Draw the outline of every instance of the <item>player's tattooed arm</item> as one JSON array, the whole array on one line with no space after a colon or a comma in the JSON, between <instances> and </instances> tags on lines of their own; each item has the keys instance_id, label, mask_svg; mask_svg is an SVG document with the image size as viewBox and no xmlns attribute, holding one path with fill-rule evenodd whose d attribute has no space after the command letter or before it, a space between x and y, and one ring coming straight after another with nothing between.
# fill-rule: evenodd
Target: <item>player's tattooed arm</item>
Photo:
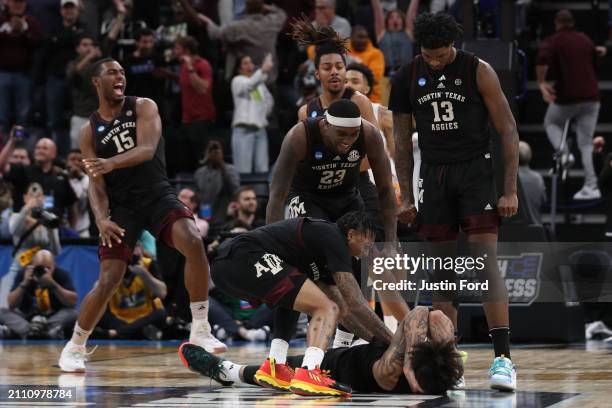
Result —
<instances>
[{"instance_id":1,"label":"player's tattooed arm","mask_svg":"<svg viewBox=\"0 0 612 408\"><path fill-rule=\"evenodd\" d=\"M393 336L391 332L369 306L364 297L352 273L348 272L337 272L333 274L336 285L343 298L346 302L348 307L350 317L356 321L361 323L371 334L370 338L363 338L369 341L374 336L385 341L390 342Z\"/></svg>"},{"instance_id":2,"label":"player's tattooed arm","mask_svg":"<svg viewBox=\"0 0 612 408\"><path fill-rule=\"evenodd\" d=\"M423 342L427 339L429 311L426 307L418 306L408 314L402 323L404 327L404 331L406 338L404 358L404 364L403 371L410 386L413 393L424 393L417 381L412 368L412 353L415 345Z\"/></svg>"},{"instance_id":3,"label":"player's tattooed arm","mask_svg":"<svg viewBox=\"0 0 612 408\"><path fill-rule=\"evenodd\" d=\"M284 138L279 156L276 162L273 174L270 190L270 196L266 211L266 223L269 224L284 219L284 205L296 170L299 162L303 159L306 153L306 132L304 124L300 122L291 129Z\"/></svg>"},{"instance_id":4,"label":"player's tattooed arm","mask_svg":"<svg viewBox=\"0 0 612 408\"><path fill-rule=\"evenodd\" d=\"M393 112L393 132L395 143L395 165L402 198L398 218L405 223L412 223L417 214L414 206L413 179L414 163L412 137L414 130L412 114L408 113L397 113Z\"/></svg>"},{"instance_id":5,"label":"player's tattooed arm","mask_svg":"<svg viewBox=\"0 0 612 408\"><path fill-rule=\"evenodd\" d=\"M100 234L100 239L102 246L107 246L112 247L113 240L119 243L125 231L109 219L109 201L103 177L91 177L88 192L89 202L97 224ZM91 127L88 122L80 129L79 141L80 149L82 153L84 162L88 159L97 159L94 144L94 140L91 131Z\"/></svg>"},{"instance_id":6,"label":"player's tattooed arm","mask_svg":"<svg viewBox=\"0 0 612 408\"><path fill-rule=\"evenodd\" d=\"M369 330L365 328L363 324L352 315L349 310L347 304L339 291L337 286L333 285L328 285L318 281L317 285L325 294L328 298L338 305L340 312L338 322L348 328L353 333L363 339L371 339L373 336Z\"/></svg>"},{"instance_id":7,"label":"player's tattooed arm","mask_svg":"<svg viewBox=\"0 0 612 408\"><path fill-rule=\"evenodd\" d=\"M374 176L379 199L381 207L382 218L384 226L386 243L395 243L397 240L397 222L395 193L392 184L392 176L389 162L382 139L380 137L379 130L369 123L364 122L363 127L366 151Z\"/></svg>"},{"instance_id":8,"label":"player's tattooed arm","mask_svg":"<svg viewBox=\"0 0 612 408\"><path fill-rule=\"evenodd\" d=\"M492 122L500 137L503 150L504 166L504 195L498 200L498 211L501 216L508 217L515 215L518 209L517 186L518 158L518 149L519 137L516 122L506 98L503 92L497 75L491 66L487 63L481 60L478 65L477 70L477 81L478 89L482 96Z\"/></svg>"},{"instance_id":9,"label":"player's tattooed arm","mask_svg":"<svg viewBox=\"0 0 612 408\"><path fill-rule=\"evenodd\" d=\"M389 346L381 358L374 363L373 370L373 375L380 387L388 391L392 390L396 385L399 378L403 373L405 348L406 339L404 331L404 325L400 323Z\"/></svg>"}]
</instances>

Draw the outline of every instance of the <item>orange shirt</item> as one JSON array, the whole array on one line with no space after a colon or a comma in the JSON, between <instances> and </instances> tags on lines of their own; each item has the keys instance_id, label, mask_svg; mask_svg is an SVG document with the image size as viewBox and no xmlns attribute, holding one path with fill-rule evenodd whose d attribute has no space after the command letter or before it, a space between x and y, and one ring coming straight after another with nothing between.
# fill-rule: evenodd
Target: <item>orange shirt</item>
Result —
<instances>
[{"instance_id":1,"label":"orange shirt","mask_svg":"<svg viewBox=\"0 0 612 408\"><path fill-rule=\"evenodd\" d=\"M351 44L349 47L349 56L360 59L362 64L368 66L373 73L375 81L376 82L369 97L372 102L380 103L381 99L381 83L384 73L385 66L383 53L377 48L373 46L371 42L368 42L368 45L364 51L360 52L354 51Z\"/></svg>"}]
</instances>

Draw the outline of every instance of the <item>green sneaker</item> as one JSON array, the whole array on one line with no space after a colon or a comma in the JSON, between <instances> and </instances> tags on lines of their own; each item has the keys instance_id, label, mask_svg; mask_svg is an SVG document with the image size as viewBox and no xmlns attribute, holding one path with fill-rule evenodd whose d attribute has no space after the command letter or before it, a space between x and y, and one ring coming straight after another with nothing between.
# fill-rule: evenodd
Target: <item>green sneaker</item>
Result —
<instances>
[{"instance_id":1,"label":"green sneaker","mask_svg":"<svg viewBox=\"0 0 612 408\"><path fill-rule=\"evenodd\" d=\"M229 386L233 384L233 381L228 381L224 370L223 363L225 360L208 352L203 348L194 344L188 343L183 343L179 348L178 353L180 358L184 365L192 371L212 379L225 386Z\"/></svg>"}]
</instances>

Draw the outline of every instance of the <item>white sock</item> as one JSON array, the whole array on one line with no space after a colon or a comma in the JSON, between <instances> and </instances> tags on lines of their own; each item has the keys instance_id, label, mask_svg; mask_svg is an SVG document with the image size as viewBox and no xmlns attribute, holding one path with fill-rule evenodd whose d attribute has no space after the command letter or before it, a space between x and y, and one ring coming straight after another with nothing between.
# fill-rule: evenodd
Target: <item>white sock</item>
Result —
<instances>
[{"instance_id":1,"label":"white sock","mask_svg":"<svg viewBox=\"0 0 612 408\"><path fill-rule=\"evenodd\" d=\"M91 334L93 330L88 331L83 329L79 326L77 321L74 328L72 337L70 341L75 345L84 346L88 338Z\"/></svg>"},{"instance_id":2,"label":"white sock","mask_svg":"<svg viewBox=\"0 0 612 408\"><path fill-rule=\"evenodd\" d=\"M346 347L350 346L354 337L353 333L346 332L337 328L336 330L332 348Z\"/></svg>"},{"instance_id":3,"label":"white sock","mask_svg":"<svg viewBox=\"0 0 612 408\"><path fill-rule=\"evenodd\" d=\"M288 350L288 343L282 339L272 339L269 355L270 358L274 358L277 364L285 364L287 356Z\"/></svg>"},{"instance_id":4,"label":"white sock","mask_svg":"<svg viewBox=\"0 0 612 408\"><path fill-rule=\"evenodd\" d=\"M206 301L190 302L190 307L192 315L192 320L208 320L208 312L209 302L207 299Z\"/></svg>"},{"instance_id":5,"label":"white sock","mask_svg":"<svg viewBox=\"0 0 612 408\"><path fill-rule=\"evenodd\" d=\"M240 377L240 369L244 366L239 365L227 360L222 362L222 375L225 380L232 381L237 383L239 382L243 382Z\"/></svg>"},{"instance_id":6,"label":"white sock","mask_svg":"<svg viewBox=\"0 0 612 408\"><path fill-rule=\"evenodd\" d=\"M397 329L398 325L398 323L397 319L393 316L389 315L390 316L385 315L384 318L384 322L387 327L390 331L394 333Z\"/></svg>"},{"instance_id":7,"label":"white sock","mask_svg":"<svg viewBox=\"0 0 612 408\"><path fill-rule=\"evenodd\" d=\"M321 348L315 347L308 347L305 352L304 359L303 357L302 367L306 367L309 370L315 369L316 367L320 365L324 357L324 352Z\"/></svg>"}]
</instances>

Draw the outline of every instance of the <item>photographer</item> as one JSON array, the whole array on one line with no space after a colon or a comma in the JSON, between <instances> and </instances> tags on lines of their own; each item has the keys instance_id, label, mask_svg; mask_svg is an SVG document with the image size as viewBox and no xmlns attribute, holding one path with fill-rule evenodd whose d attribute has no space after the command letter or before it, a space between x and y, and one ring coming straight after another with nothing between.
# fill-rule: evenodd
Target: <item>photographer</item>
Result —
<instances>
[{"instance_id":1,"label":"photographer","mask_svg":"<svg viewBox=\"0 0 612 408\"><path fill-rule=\"evenodd\" d=\"M82 238L86 238L90 237L90 218L88 202L88 196L89 178L85 171L81 153L79 149L72 149L67 156L65 173L78 201L72 207L70 213L70 227Z\"/></svg>"},{"instance_id":2,"label":"photographer","mask_svg":"<svg viewBox=\"0 0 612 408\"><path fill-rule=\"evenodd\" d=\"M33 256L32 261L26 268L19 271L16 276L8 300L9 309L0 309L0 323L4 324L16 335L22 338L41 338L64 339L64 329L71 329L75 322L77 317L76 305L78 297L69 274L65 271L56 267L53 254L47 250L40 250Z\"/></svg>"}]
</instances>

